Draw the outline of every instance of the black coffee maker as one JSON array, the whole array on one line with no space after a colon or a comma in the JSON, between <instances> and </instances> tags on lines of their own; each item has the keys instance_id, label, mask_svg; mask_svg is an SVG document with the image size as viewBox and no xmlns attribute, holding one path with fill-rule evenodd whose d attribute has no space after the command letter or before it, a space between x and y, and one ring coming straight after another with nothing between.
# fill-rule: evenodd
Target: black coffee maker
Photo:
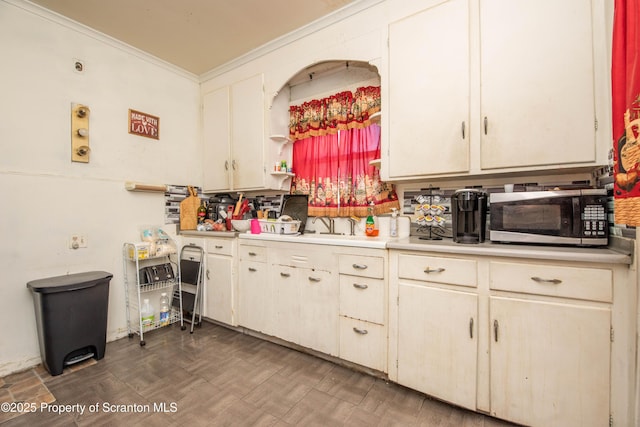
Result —
<instances>
[{"instance_id":1,"label":"black coffee maker","mask_svg":"<svg viewBox=\"0 0 640 427\"><path fill-rule=\"evenodd\" d=\"M453 242L460 243L475 244L484 242L485 238L487 203L487 196L486 192L476 189L462 189L454 192L451 198Z\"/></svg>"}]
</instances>

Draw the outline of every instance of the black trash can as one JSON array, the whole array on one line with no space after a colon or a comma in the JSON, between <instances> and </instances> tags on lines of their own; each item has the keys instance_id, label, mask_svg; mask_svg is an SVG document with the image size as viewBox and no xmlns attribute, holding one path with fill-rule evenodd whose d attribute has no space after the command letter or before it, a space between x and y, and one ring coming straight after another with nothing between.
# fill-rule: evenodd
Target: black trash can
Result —
<instances>
[{"instance_id":1,"label":"black trash can","mask_svg":"<svg viewBox=\"0 0 640 427\"><path fill-rule=\"evenodd\" d=\"M98 360L103 358L105 352L109 286L113 274L103 271L87 272L53 277L31 281L26 284L33 294L41 357L45 367L53 377L62 373L64 367L93 357Z\"/></svg>"}]
</instances>

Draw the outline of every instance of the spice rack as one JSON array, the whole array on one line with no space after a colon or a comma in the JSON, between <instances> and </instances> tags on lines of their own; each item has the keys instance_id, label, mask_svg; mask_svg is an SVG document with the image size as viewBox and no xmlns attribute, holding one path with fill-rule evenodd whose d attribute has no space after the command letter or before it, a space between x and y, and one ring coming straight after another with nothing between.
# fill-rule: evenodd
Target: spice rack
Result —
<instances>
[{"instance_id":1,"label":"spice rack","mask_svg":"<svg viewBox=\"0 0 640 427\"><path fill-rule=\"evenodd\" d=\"M153 330L179 322L182 330L186 329L182 314L182 298L180 274L180 265L177 259L177 248L175 242L171 239L155 242L123 243L123 268L126 304L128 336L132 338L135 334L139 334L141 347L146 344L144 334ZM168 318L161 323L159 314L160 308L158 304L162 291L166 291L171 301ZM143 324L142 313L142 304L145 299L149 299L156 308L153 321Z\"/></svg>"}]
</instances>

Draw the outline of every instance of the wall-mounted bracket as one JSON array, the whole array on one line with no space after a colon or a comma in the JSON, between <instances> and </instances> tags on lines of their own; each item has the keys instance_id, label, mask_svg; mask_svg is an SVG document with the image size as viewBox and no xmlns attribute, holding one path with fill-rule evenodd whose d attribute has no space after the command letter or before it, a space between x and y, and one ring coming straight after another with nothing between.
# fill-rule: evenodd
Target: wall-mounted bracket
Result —
<instances>
[{"instance_id":1,"label":"wall-mounted bracket","mask_svg":"<svg viewBox=\"0 0 640 427\"><path fill-rule=\"evenodd\" d=\"M90 147L89 144L89 122L90 110L86 105L72 103L71 108L71 160L74 162L80 162L89 163L89 158Z\"/></svg>"}]
</instances>

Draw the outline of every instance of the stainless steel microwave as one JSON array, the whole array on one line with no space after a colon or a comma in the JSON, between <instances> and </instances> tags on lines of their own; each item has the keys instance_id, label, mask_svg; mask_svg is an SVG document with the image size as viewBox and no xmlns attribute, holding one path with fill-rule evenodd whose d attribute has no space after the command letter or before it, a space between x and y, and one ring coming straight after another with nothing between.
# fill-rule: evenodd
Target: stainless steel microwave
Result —
<instances>
[{"instance_id":1,"label":"stainless steel microwave","mask_svg":"<svg viewBox=\"0 0 640 427\"><path fill-rule=\"evenodd\" d=\"M609 230L607 215L607 194L605 189L582 189L578 190L566 190L500 193L491 193L490 201L489 239L496 242L531 243L588 246L607 246Z\"/></svg>"}]
</instances>

